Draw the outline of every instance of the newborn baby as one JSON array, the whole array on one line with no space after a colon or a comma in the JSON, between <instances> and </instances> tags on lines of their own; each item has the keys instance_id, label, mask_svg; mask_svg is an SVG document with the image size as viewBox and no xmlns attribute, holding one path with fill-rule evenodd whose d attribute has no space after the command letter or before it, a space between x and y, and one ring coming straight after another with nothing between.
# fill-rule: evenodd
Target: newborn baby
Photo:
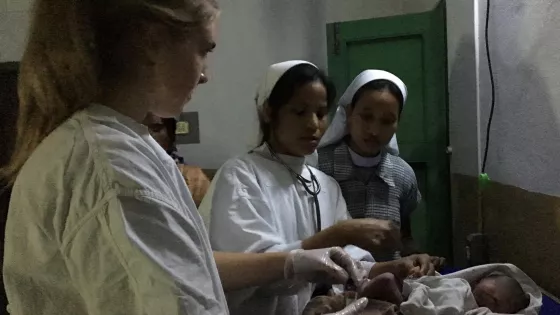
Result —
<instances>
[{"instance_id":1,"label":"newborn baby","mask_svg":"<svg viewBox=\"0 0 560 315\"><path fill-rule=\"evenodd\" d=\"M444 260L436 257L431 258L426 255L412 255L401 259L387 262L379 262L374 265L370 271L369 277L373 279L365 279L361 282L355 285L347 286L343 294L335 294L332 292L326 295L317 296L308 303L303 313L305 315L318 315L332 313L342 310L347 305L359 298L363 297L367 297L369 301L368 305L361 315L390 315L398 313L398 306L403 302L403 282L406 277L413 275L433 274L436 261L432 260L436 258L438 264L443 264ZM422 266L421 262L425 258L433 264Z\"/></svg>"},{"instance_id":2,"label":"newborn baby","mask_svg":"<svg viewBox=\"0 0 560 315\"><path fill-rule=\"evenodd\" d=\"M537 285L523 271L511 264L490 264L473 267L443 276L425 277L414 280L406 280L403 287L403 291L406 298L400 306L400 311L405 315L415 315L419 314L428 315L463 315L514 314L537 315L542 304L542 295Z\"/></svg>"},{"instance_id":3,"label":"newborn baby","mask_svg":"<svg viewBox=\"0 0 560 315\"><path fill-rule=\"evenodd\" d=\"M494 313L513 314L517 313L527 307L529 303L529 298L517 281L511 277L499 272L494 272L480 279L475 283L470 285L478 307L485 307L489 309Z\"/></svg>"},{"instance_id":4,"label":"newborn baby","mask_svg":"<svg viewBox=\"0 0 560 315\"><path fill-rule=\"evenodd\" d=\"M397 314L399 305L403 302L402 290L404 283L391 273L384 273L371 280L367 280L343 294L316 297L309 302L302 315L320 315L339 311L358 298L365 297L370 299L368 306L361 315L390 315ZM492 313L515 314L529 306L529 298L517 281L511 277L499 272L493 272L482 277L470 285L473 295L478 307L487 307Z\"/></svg>"}]
</instances>

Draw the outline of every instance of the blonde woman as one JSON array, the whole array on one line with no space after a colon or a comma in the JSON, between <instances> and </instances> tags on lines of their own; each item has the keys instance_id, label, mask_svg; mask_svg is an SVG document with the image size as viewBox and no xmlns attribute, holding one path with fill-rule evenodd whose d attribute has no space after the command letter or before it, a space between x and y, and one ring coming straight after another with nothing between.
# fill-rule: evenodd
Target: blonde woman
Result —
<instances>
[{"instance_id":1,"label":"blonde woman","mask_svg":"<svg viewBox=\"0 0 560 315\"><path fill-rule=\"evenodd\" d=\"M212 253L202 222L182 177L172 158L160 147L141 123L149 111L164 118L178 115L198 84L206 81L204 74L207 54L213 51L215 22L218 11L215 0L121 0L103 1L37 0L29 40L21 65L19 88L20 101L17 142L10 162L1 175L14 185L7 221L3 273L11 314L108 314L228 314L223 291L282 281L311 281L343 283L351 278L358 282L363 276L362 268L339 248L300 251L281 254L244 254ZM368 303L362 299L339 314L354 315Z\"/></svg>"}]
</instances>

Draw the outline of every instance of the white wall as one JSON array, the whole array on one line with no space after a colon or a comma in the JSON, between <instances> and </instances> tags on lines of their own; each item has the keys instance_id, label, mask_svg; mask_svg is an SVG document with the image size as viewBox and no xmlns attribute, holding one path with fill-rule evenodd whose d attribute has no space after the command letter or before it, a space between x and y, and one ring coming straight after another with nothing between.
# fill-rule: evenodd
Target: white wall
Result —
<instances>
[{"instance_id":1,"label":"white wall","mask_svg":"<svg viewBox=\"0 0 560 315\"><path fill-rule=\"evenodd\" d=\"M560 26L560 2L552 0L533 1L529 0L493 0L490 27L490 45L497 89L496 94L496 109L492 127L488 163L486 171L494 181L519 187L530 191L560 196L560 110L560 35L557 31ZM447 0L450 128L450 141L453 147L453 155L451 161L451 172L475 176L481 171L490 105L490 85L484 39L486 0Z\"/></svg>"},{"instance_id":2,"label":"white wall","mask_svg":"<svg viewBox=\"0 0 560 315\"><path fill-rule=\"evenodd\" d=\"M16 61L20 60L23 53L29 21L29 15L28 13L31 1L29 0L0 0L0 62L12 61Z\"/></svg>"},{"instance_id":3,"label":"white wall","mask_svg":"<svg viewBox=\"0 0 560 315\"><path fill-rule=\"evenodd\" d=\"M435 8L436 4L439 3L439 0L403 0L403 11L407 13L413 13L420 12L429 11ZM447 0L448 3L453 0Z\"/></svg>"},{"instance_id":4,"label":"white wall","mask_svg":"<svg viewBox=\"0 0 560 315\"><path fill-rule=\"evenodd\" d=\"M475 5L476 1L456 0L447 0L447 35L448 57L448 81L449 103L449 134L450 144L453 149L450 164L451 172L465 175L478 176L480 171L479 154L479 126L478 101L477 53L478 33L476 29Z\"/></svg>"},{"instance_id":5,"label":"white wall","mask_svg":"<svg viewBox=\"0 0 560 315\"><path fill-rule=\"evenodd\" d=\"M490 45L496 83L496 108L492 128L487 171L493 180L523 188L530 191L560 196L560 32L560 2L553 0L521 0L517 1L503 0L493 0L490 19ZM481 144L485 144L485 129L490 107L490 89L488 71L484 46L484 36L479 38L481 65L479 71L480 76L481 134ZM480 29L482 35L487 0L480 0Z\"/></svg>"}]
</instances>

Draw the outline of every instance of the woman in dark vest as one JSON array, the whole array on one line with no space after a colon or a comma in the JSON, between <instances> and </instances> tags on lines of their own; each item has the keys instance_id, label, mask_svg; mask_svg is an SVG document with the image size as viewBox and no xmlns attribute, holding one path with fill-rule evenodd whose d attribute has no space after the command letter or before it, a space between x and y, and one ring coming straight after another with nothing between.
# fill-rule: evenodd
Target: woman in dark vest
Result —
<instances>
[{"instance_id":1,"label":"woman in dark vest","mask_svg":"<svg viewBox=\"0 0 560 315\"><path fill-rule=\"evenodd\" d=\"M375 256L377 260L387 260L396 259L419 251L412 238L411 231L410 216L421 200L415 174L411 166L398 156L398 148L395 135L403 108L407 97L407 88L403 81L391 73L380 70L365 70L356 77L339 100L336 115L321 141L318 160L319 169L336 179L341 187L349 212L353 218L372 218L392 221L400 227L403 248L396 248L390 252ZM433 262L437 265L443 262L438 258L434 258Z\"/></svg>"}]
</instances>

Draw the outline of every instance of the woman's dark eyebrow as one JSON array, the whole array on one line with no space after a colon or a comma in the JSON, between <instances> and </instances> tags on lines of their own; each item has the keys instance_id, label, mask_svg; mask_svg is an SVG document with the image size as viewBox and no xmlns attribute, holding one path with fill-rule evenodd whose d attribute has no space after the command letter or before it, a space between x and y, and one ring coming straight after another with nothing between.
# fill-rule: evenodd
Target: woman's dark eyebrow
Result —
<instances>
[{"instance_id":1,"label":"woman's dark eyebrow","mask_svg":"<svg viewBox=\"0 0 560 315\"><path fill-rule=\"evenodd\" d=\"M385 118L392 119L397 119L397 116L393 113L389 113L382 116Z\"/></svg>"}]
</instances>

